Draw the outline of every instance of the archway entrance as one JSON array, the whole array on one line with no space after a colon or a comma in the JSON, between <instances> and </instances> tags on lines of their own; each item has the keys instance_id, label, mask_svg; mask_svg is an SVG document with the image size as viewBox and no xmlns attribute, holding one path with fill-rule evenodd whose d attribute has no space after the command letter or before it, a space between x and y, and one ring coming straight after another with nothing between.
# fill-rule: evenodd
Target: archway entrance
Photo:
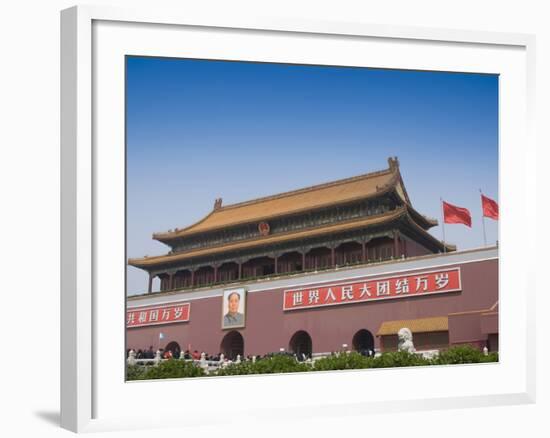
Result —
<instances>
[{"instance_id":1,"label":"archway entrance","mask_svg":"<svg viewBox=\"0 0 550 438\"><path fill-rule=\"evenodd\" d=\"M297 331L292 337L289 343L289 351L296 354L299 359L302 360L304 355L307 357L311 357L312 353L312 341L310 335L305 331Z\"/></svg>"},{"instance_id":2,"label":"archway entrance","mask_svg":"<svg viewBox=\"0 0 550 438\"><path fill-rule=\"evenodd\" d=\"M371 332L365 329L362 329L355 333L352 341L353 349L363 354L368 354L369 350L374 353L374 338Z\"/></svg>"},{"instance_id":3,"label":"archway entrance","mask_svg":"<svg viewBox=\"0 0 550 438\"><path fill-rule=\"evenodd\" d=\"M232 360L236 360L238 354L243 358L244 356L244 340L242 336L239 332L235 331L231 331L225 335L221 342L220 349L221 353L223 353L226 358Z\"/></svg>"},{"instance_id":4,"label":"archway entrance","mask_svg":"<svg viewBox=\"0 0 550 438\"><path fill-rule=\"evenodd\" d=\"M179 358L181 350L179 345L177 342L173 341L173 342L168 343L164 350L166 351L170 351L172 353L172 357L177 358Z\"/></svg>"}]
</instances>

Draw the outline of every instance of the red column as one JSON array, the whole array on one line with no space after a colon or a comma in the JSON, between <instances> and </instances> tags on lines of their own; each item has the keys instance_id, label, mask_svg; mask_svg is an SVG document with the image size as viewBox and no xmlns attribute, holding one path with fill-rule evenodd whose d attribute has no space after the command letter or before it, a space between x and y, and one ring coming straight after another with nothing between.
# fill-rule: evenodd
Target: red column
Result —
<instances>
[{"instance_id":1,"label":"red column","mask_svg":"<svg viewBox=\"0 0 550 438\"><path fill-rule=\"evenodd\" d=\"M277 274L278 272L278 256L274 256L274 274Z\"/></svg>"},{"instance_id":2,"label":"red column","mask_svg":"<svg viewBox=\"0 0 550 438\"><path fill-rule=\"evenodd\" d=\"M304 252L306 251L302 252L302 270L303 272L306 268L306 252Z\"/></svg>"},{"instance_id":3,"label":"red column","mask_svg":"<svg viewBox=\"0 0 550 438\"><path fill-rule=\"evenodd\" d=\"M173 289L173 281L174 275L173 273L169 273L169 284L168 289L171 290Z\"/></svg>"},{"instance_id":4,"label":"red column","mask_svg":"<svg viewBox=\"0 0 550 438\"><path fill-rule=\"evenodd\" d=\"M190 284L192 288L194 285L195 275L195 271L193 268L191 271L191 280Z\"/></svg>"},{"instance_id":5,"label":"red column","mask_svg":"<svg viewBox=\"0 0 550 438\"><path fill-rule=\"evenodd\" d=\"M240 262L238 262L238 279L240 280L242 276L242 263Z\"/></svg>"},{"instance_id":6,"label":"red column","mask_svg":"<svg viewBox=\"0 0 550 438\"><path fill-rule=\"evenodd\" d=\"M367 261L366 250L366 243L363 239L362 244L362 261L363 263Z\"/></svg>"},{"instance_id":7,"label":"red column","mask_svg":"<svg viewBox=\"0 0 550 438\"><path fill-rule=\"evenodd\" d=\"M332 267L335 267L335 248L333 245L331 248L331 263Z\"/></svg>"},{"instance_id":8,"label":"red column","mask_svg":"<svg viewBox=\"0 0 550 438\"><path fill-rule=\"evenodd\" d=\"M152 285L154 276L150 273L149 275L148 290L148 294L151 294L152 292Z\"/></svg>"},{"instance_id":9,"label":"red column","mask_svg":"<svg viewBox=\"0 0 550 438\"><path fill-rule=\"evenodd\" d=\"M214 265L214 276L213 283L217 283L217 277L218 269L218 265Z\"/></svg>"},{"instance_id":10,"label":"red column","mask_svg":"<svg viewBox=\"0 0 550 438\"><path fill-rule=\"evenodd\" d=\"M394 258L398 258L399 256L399 245L398 232L396 231L394 231Z\"/></svg>"}]
</instances>

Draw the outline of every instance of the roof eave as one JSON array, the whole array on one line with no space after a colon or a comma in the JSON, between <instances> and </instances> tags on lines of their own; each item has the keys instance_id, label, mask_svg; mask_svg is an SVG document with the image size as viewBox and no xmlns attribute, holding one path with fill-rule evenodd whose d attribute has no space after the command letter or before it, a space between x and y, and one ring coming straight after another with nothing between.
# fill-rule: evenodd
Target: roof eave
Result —
<instances>
[{"instance_id":1,"label":"roof eave","mask_svg":"<svg viewBox=\"0 0 550 438\"><path fill-rule=\"evenodd\" d=\"M248 220L240 222L236 222L229 225L222 225L205 230L201 230L195 231L190 229L204 220L214 212L212 212L200 221L190 227L184 229L178 230L178 234L158 233L153 234L154 239L171 246L175 240L182 238L190 237L221 230L225 228L244 225L264 221L278 219L302 213L306 211L316 211L324 209L331 206L343 205L364 200L373 199L377 197L383 196L395 190L396 179L385 185L380 187L374 192L367 195L349 199L338 202L333 202L322 204L313 208L305 208L279 214L275 214L257 218L252 221Z\"/></svg>"},{"instance_id":2,"label":"roof eave","mask_svg":"<svg viewBox=\"0 0 550 438\"><path fill-rule=\"evenodd\" d=\"M147 270L154 269L155 264L154 259L158 259L157 265L176 262L203 256L203 254L196 255L196 256L183 253L177 254L129 259L127 263L131 266ZM407 209L405 207L392 211L374 217L371 219L382 221L369 224L364 224L360 226L378 225L386 220L389 222L398 220L407 214ZM265 239L264 237L248 239L247 241L239 241L234 243L249 243L254 244L251 246L259 246ZM318 228L318 235L329 234L332 232L339 232L338 230L332 231L327 231L323 232L323 228ZM223 253L223 250L218 250L226 245L215 247L211 247L214 253ZM361 223L361 219L346 222L345 224ZM288 233L289 239L296 234L297 233ZM228 247L227 251L231 251L233 249ZM247 247L245 246L237 249L243 249ZM316 231L313 227L310 231ZM307 231L309 230L301 230L298 232ZM267 245L273 242L266 242ZM330 227L324 227L325 229Z\"/></svg>"},{"instance_id":3,"label":"roof eave","mask_svg":"<svg viewBox=\"0 0 550 438\"><path fill-rule=\"evenodd\" d=\"M456 251L457 247L453 244L445 243L436 238L432 235L425 229L413 220L409 211L405 216L407 219L408 223L412 225L415 229L427 239L433 243L441 252L451 252Z\"/></svg>"}]
</instances>

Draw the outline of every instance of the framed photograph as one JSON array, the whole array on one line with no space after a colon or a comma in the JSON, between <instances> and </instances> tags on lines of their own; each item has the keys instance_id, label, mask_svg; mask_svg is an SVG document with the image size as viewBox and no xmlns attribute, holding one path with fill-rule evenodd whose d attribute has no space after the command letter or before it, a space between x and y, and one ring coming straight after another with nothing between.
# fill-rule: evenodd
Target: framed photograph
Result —
<instances>
[{"instance_id":1,"label":"framed photograph","mask_svg":"<svg viewBox=\"0 0 550 438\"><path fill-rule=\"evenodd\" d=\"M225 290L223 294L222 317L222 329L232 329L245 327L246 309L246 289L242 288L233 289Z\"/></svg>"},{"instance_id":2,"label":"framed photograph","mask_svg":"<svg viewBox=\"0 0 550 438\"><path fill-rule=\"evenodd\" d=\"M537 200L534 169L527 164L534 150L532 134L534 38L527 35L287 20L169 14L77 6L62 12L62 426L75 432L199 424L215 418L222 423L260 417L274 424L282 417L340 415L367 412L526 403L534 401L534 269L518 248L532 248L536 234L521 231L536 224L530 204ZM211 394L233 393L232 406L211 404Z\"/></svg>"}]
</instances>

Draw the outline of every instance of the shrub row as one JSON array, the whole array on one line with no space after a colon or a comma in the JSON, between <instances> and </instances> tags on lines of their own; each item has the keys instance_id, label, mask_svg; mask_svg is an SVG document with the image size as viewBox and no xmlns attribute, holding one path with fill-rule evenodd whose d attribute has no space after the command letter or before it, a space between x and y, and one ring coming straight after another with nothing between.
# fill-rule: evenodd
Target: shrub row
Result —
<instances>
[{"instance_id":1,"label":"shrub row","mask_svg":"<svg viewBox=\"0 0 550 438\"><path fill-rule=\"evenodd\" d=\"M412 366L421 366L494 362L498 362L498 353L490 353L487 356L477 349L470 346L456 346L442 351L436 356L430 359L417 354L409 353L401 351L384 353L377 357L366 357L354 352L346 354L340 354L327 357L320 359L315 362L315 370L335 370L352 369L375 368L388 368Z\"/></svg>"},{"instance_id":2,"label":"shrub row","mask_svg":"<svg viewBox=\"0 0 550 438\"><path fill-rule=\"evenodd\" d=\"M311 370L311 365L302 362L298 362L293 356L285 355L273 355L273 356L260 359L255 362L249 361L238 363L233 363L217 371L216 375L234 375L257 374L288 373L289 372L305 372Z\"/></svg>"},{"instance_id":3,"label":"shrub row","mask_svg":"<svg viewBox=\"0 0 550 438\"><path fill-rule=\"evenodd\" d=\"M453 347L442 351L432 359L425 358L418 354L403 352L392 352L384 353L376 357L366 357L356 352L344 353L338 353L316 360L314 365L297 361L290 355L274 355L260 359L255 362L249 361L244 361L240 363L232 363L208 375L213 376L243 375L335 370L416 366L498 362L498 353L491 353L487 356L477 349L466 345ZM127 366L127 380L140 380L207 376L204 370L193 363L172 359L153 367Z\"/></svg>"},{"instance_id":4,"label":"shrub row","mask_svg":"<svg viewBox=\"0 0 550 438\"><path fill-rule=\"evenodd\" d=\"M197 377L206 376L205 372L201 367L197 366L192 362L187 362L182 360L170 359L156 366L144 367L135 365L127 366L127 380L140 380L161 379L170 378Z\"/></svg>"}]
</instances>

